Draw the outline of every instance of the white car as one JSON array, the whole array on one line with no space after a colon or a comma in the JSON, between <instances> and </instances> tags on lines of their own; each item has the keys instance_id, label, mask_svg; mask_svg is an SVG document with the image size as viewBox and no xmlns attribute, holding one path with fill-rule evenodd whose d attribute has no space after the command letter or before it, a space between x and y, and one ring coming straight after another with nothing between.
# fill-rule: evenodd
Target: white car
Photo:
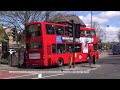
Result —
<instances>
[{"instance_id":1,"label":"white car","mask_svg":"<svg viewBox=\"0 0 120 90\"><path fill-rule=\"evenodd\" d=\"M9 54L14 54L12 53L17 52L13 49L10 49L7 51L11 53Z\"/></svg>"}]
</instances>

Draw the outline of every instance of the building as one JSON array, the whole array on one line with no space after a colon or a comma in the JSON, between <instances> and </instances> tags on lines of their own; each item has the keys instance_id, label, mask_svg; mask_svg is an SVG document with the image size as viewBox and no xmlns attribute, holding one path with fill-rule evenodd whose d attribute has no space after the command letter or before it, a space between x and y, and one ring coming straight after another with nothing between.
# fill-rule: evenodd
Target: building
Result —
<instances>
[{"instance_id":1,"label":"building","mask_svg":"<svg viewBox=\"0 0 120 90\"><path fill-rule=\"evenodd\" d=\"M3 51L7 49L9 41L8 35L6 33L4 28L2 29L1 27L0 32L0 36L1 34L2 38L5 38L3 39L7 41L5 42L6 41L1 41L0 46L0 50Z\"/></svg>"},{"instance_id":2,"label":"building","mask_svg":"<svg viewBox=\"0 0 120 90\"><path fill-rule=\"evenodd\" d=\"M75 24L79 24L84 27L86 27L86 26L81 19L77 16L72 14L68 15L65 16L65 15L59 13L47 20L49 22L59 23L63 23L67 24L70 20L73 20Z\"/></svg>"},{"instance_id":3,"label":"building","mask_svg":"<svg viewBox=\"0 0 120 90\"><path fill-rule=\"evenodd\" d=\"M9 28L3 28L0 33L4 34L4 37L7 42L4 42L4 40L1 44L0 42L0 50L2 50L2 52L6 52L8 49L9 48L15 48L19 46L16 41L13 40L12 34L12 30Z\"/></svg>"},{"instance_id":4,"label":"building","mask_svg":"<svg viewBox=\"0 0 120 90\"><path fill-rule=\"evenodd\" d=\"M8 40L8 42L9 48L13 48L19 45L18 44L17 42L13 40L12 34L12 30L10 28L6 28L5 31L6 35L7 34L9 42Z\"/></svg>"}]
</instances>

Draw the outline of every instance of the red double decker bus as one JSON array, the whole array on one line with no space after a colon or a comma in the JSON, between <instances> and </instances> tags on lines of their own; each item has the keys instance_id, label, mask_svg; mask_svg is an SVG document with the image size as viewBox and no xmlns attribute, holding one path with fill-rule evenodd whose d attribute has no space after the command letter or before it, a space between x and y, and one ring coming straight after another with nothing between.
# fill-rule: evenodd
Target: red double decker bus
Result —
<instances>
[{"instance_id":1,"label":"red double decker bus","mask_svg":"<svg viewBox=\"0 0 120 90\"><path fill-rule=\"evenodd\" d=\"M45 22L31 22L26 25L26 60L27 66L51 66L56 65L61 66L65 64L68 64L69 60L69 57L72 57L73 59L73 50L74 46L73 41L73 37L69 37L68 26L69 25L64 24L60 24ZM91 56L92 60L97 60L98 58L97 43L98 43L97 40L95 29L88 28L84 27L80 27L81 35L81 37L75 39L75 52L77 55L75 59L75 62L82 62L87 61L88 53L91 52Z\"/></svg>"}]
</instances>

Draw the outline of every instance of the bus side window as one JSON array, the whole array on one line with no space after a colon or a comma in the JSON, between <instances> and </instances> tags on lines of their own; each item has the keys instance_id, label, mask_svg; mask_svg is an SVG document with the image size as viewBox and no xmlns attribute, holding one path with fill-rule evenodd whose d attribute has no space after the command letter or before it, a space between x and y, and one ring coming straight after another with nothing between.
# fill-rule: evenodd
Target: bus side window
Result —
<instances>
[{"instance_id":1,"label":"bus side window","mask_svg":"<svg viewBox=\"0 0 120 90\"><path fill-rule=\"evenodd\" d=\"M62 53L61 49L57 49L57 53Z\"/></svg>"},{"instance_id":2,"label":"bus side window","mask_svg":"<svg viewBox=\"0 0 120 90\"><path fill-rule=\"evenodd\" d=\"M53 54L56 53L56 44L52 44L52 52Z\"/></svg>"},{"instance_id":3,"label":"bus side window","mask_svg":"<svg viewBox=\"0 0 120 90\"><path fill-rule=\"evenodd\" d=\"M65 51L65 44L57 44L57 53L64 53Z\"/></svg>"},{"instance_id":4,"label":"bus side window","mask_svg":"<svg viewBox=\"0 0 120 90\"><path fill-rule=\"evenodd\" d=\"M62 26L56 26L56 34L59 35L64 35L64 27Z\"/></svg>"},{"instance_id":5,"label":"bus side window","mask_svg":"<svg viewBox=\"0 0 120 90\"><path fill-rule=\"evenodd\" d=\"M46 33L52 35L54 34L54 26L49 24L46 24Z\"/></svg>"},{"instance_id":6,"label":"bus side window","mask_svg":"<svg viewBox=\"0 0 120 90\"><path fill-rule=\"evenodd\" d=\"M85 36L85 31L81 30L80 34L81 36Z\"/></svg>"},{"instance_id":7,"label":"bus side window","mask_svg":"<svg viewBox=\"0 0 120 90\"><path fill-rule=\"evenodd\" d=\"M81 44L75 44L75 52L81 52L81 46L80 48Z\"/></svg>"},{"instance_id":8,"label":"bus side window","mask_svg":"<svg viewBox=\"0 0 120 90\"><path fill-rule=\"evenodd\" d=\"M69 52L73 52L73 44L66 44L66 51Z\"/></svg>"},{"instance_id":9,"label":"bus side window","mask_svg":"<svg viewBox=\"0 0 120 90\"><path fill-rule=\"evenodd\" d=\"M91 32L89 31L85 31L85 36L89 37L90 35L91 37Z\"/></svg>"}]
</instances>

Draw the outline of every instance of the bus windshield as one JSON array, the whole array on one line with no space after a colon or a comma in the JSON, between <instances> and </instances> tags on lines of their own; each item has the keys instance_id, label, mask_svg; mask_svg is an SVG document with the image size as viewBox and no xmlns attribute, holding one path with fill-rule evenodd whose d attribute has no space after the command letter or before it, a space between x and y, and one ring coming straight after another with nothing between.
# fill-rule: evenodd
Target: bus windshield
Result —
<instances>
[{"instance_id":1,"label":"bus windshield","mask_svg":"<svg viewBox=\"0 0 120 90\"><path fill-rule=\"evenodd\" d=\"M26 37L36 37L41 35L41 30L40 26L41 28L40 24L36 24L34 25L30 25L26 26Z\"/></svg>"},{"instance_id":2,"label":"bus windshield","mask_svg":"<svg viewBox=\"0 0 120 90\"><path fill-rule=\"evenodd\" d=\"M35 42L33 43L28 43L26 44L27 48L27 50L30 50L33 49L31 50L36 49L41 49L42 47L42 43L40 42Z\"/></svg>"},{"instance_id":3,"label":"bus windshield","mask_svg":"<svg viewBox=\"0 0 120 90\"><path fill-rule=\"evenodd\" d=\"M95 33L94 30L82 30L81 29L80 36L85 37L83 36L88 37L95 37Z\"/></svg>"}]
</instances>

